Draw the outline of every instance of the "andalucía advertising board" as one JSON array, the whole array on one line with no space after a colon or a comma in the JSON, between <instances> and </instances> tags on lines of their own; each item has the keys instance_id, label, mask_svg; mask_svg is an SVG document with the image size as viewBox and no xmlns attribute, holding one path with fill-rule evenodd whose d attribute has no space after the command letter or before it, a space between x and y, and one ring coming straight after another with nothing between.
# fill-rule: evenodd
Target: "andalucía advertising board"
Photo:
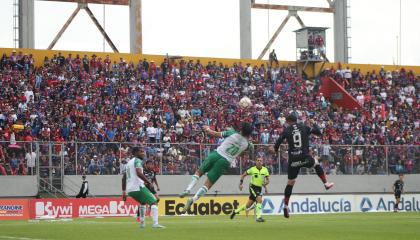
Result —
<instances>
[{"instance_id":1,"label":"andaluc\u00eda advertising board","mask_svg":"<svg viewBox=\"0 0 420 240\"><path fill-rule=\"evenodd\" d=\"M289 209L292 214L308 214L331 213L362 212L380 212L393 211L395 200L394 196L389 194L379 195L381 194L371 194L367 195L292 195L289 204ZM281 215L284 207L283 196L263 196L262 213L266 215ZM420 194L403 194L399 205L399 209L405 211L420 211Z\"/></svg>"},{"instance_id":2,"label":"andaluc\u00eda advertising board","mask_svg":"<svg viewBox=\"0 0 420 240\"><path fill-rule=\"evenodd\" d=\"M393 211L394 208L395 198L393 195L365 195L367 196L360 195L356 195L357 212L374 212L389 211ZM401 201L398 206L400 211L420 211L420 194L402 194Z\"/></svg>"}]
</instances>

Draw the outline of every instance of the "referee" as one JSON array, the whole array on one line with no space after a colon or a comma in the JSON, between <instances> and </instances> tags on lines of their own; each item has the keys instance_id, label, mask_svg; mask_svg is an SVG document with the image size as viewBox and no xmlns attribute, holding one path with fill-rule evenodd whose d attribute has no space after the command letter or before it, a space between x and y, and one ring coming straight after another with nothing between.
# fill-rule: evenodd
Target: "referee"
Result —
<instances>
[{"instance_id":1,"label":"referee","mask_svg":"<svg viewBox=\"0 0 420 240\"><path fill-rule=\"evenodd\" d=\"M266 187L269 182L269 173L266 167L262 166L263 162L262 158L258 157L256 161L256 166L250 168L245 172L241 176L239 188L242 192L243 186L243 180L247 175L251 175L251 182L249 188L250 193L248 202L237 209L233 211L230 217L232 219L238 214L242 211L248 209L256 202L256 216L257 214L256 222L264 222L265 220L261 217L262 199L262 187L264 186L266 194L268 192Z\"/></svg>"}]
</instances>

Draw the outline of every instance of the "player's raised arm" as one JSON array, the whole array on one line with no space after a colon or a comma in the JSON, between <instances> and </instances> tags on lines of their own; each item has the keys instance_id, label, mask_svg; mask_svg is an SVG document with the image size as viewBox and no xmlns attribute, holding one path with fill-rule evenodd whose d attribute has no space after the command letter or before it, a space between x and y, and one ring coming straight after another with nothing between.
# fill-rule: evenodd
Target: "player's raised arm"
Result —
<instances>
[{"instance_id":1,"label":"player's raised arm","mask_svg":"<svg viewBox=\"0 0 420 240\"><path fill-rule=\"evenodd\" d=\"M210 128L209 126L203 126L203 130L208 134L213 137L223 137L222 134L222 132L218 132L211 129Z\"/></svg>"},{"instance_id":2,"label":"player's raised arm","mask_svg":"<svg viewBox=\"0 0 420 240\"><path fill-rule=\"evenodd\" d=\"M322 133L319 127L312 118L310 121L310 125L311 123L312 127L310 127L309 133L312 134L319 136L323 135L322 134Z\"/></svg>"},{"instance_id":3,"label":"player's raised arm","mask_svg":"<svg viewBox=\"0 0 420 240\"><path fill-rule=\"evenodd\" d=\"M275 147L270 147L270 151L274 153L277 153L279 148L281 144L284 140L286 137L285 131L284 130L276 141L275 145L273 146Z\"/></svg>"}]
</instances>

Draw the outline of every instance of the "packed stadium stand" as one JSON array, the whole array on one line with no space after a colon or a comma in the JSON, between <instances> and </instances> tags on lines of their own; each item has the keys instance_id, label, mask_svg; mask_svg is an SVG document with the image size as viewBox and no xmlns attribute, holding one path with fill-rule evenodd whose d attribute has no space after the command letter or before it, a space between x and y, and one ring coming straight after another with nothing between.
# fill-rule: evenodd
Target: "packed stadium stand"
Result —
<instances>
[{"instance_id":1,"label":"packed stadium stand","mask_svg":"<svg viewBox=\"0 0 420 240\"><path fill-rule=\"evenodd\" d=\"M386 69L379 67L366 72L337 63L325 69L320 76L332 78L357 100L361 107L349 110L333 104L318 91L322 88L320 78L303 79L292 64L281 64L270 67L265 63L215 60L206 62L186 58L157 61L146 58L131 61L124 54L119 57L99 56L93 54L49 52L50 57L36 58L28 51L18 49L2 55L0 64L0 175L20 175L33 174L35 167L35 141L38 148L40 166L61 165L55 156L64 155L64 174L119 174L127 156L127 150L130 145L141 143L147 146L148 159L155 161L156 171L162 174L192 174L197 168L205 155L223 139L207 138L200 126L208 125L217 130L235 127L240 120L251 121L255 129L252 141L257 144L257 155L263 156L271 173L284 173L287 168L287 152L284 146L278 159L268 154L267 144L272 144L283 130L287 113L295 112L303 122L312 119L319 123L324 133L323 138L313 138L314 150L321 158L323 167L328 174L361 174L420 173L419 128L419 104L418 99L420 79L413 70L402 68ZM231 173L237 174L251 165L252 156L246 155L234 165ZM252 113L242 111L236 104L242 96L248 96L252 99L254 106ZM49 169L40 169L41 176L48 175ZM42 142L55 142L52 149Z\"/></svg>"}]
</instances>

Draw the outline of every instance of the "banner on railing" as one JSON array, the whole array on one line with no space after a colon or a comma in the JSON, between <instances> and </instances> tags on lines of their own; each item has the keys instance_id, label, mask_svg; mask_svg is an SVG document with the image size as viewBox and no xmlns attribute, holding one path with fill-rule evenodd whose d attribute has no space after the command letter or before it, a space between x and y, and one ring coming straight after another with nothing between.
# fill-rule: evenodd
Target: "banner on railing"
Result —
<instances>
[{"instance_id":1,"label":"banner on railing","mask_svg":"<svg viewBox=\"0 0 420 240\"><path fill-rule=\"evenodd\" d=\"M387 194L381 195L377 194L363 195L349 195L293 195L290 200L289 205L290 214L308 214L331 213L363 212L385 212L394 210L395 198L393 195ZM284 206L283 200L283 196L264 196L263 200L262 209L263 214L268 215L282 215ZM399 205L399 210L406 211L420 211L420 194L404 194Z\"/></svg>"},{"instance_id":2,"label":"banner on railing","mask_svg":"<svg viewBox=\"0 0 420 240\"><path fill-rule=\"evenodd\" d=\"M5 200L0 200L0 220L17 220L28 219L29 217L29 200L23 199L9 199Z\"/></svg>"}]
</instances>

